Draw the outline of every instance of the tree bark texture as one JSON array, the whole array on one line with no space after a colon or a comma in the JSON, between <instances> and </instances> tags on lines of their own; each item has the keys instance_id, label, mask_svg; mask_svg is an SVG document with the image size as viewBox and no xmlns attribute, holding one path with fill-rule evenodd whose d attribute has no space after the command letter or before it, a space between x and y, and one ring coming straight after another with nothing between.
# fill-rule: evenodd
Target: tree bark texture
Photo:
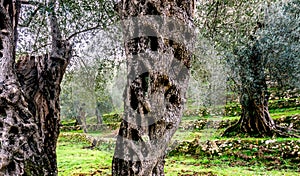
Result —
<instances>
[{"instance_id":1,"label":"tree bark texture","mask_svg":"<svg viewBox=\"0 0 300 176\"><path fill-rule=\"evenodd\" d=\"M194 1L183 0L179 1L161 1L147 0L143 1L127 0L123 0L117 5L117 9L120 15L125 39L125 47L127 58L127 72L128 70L127 84L124 94L124 117L121 123L112 164L112 174L116 176L125 175L164 175L164 161L166 149L171 138L177 129L180 122L186 98L185 96L188 86L190 62L192 54L189 44L193 37L192 30L193 26L192 21L194 6Z\"/></svg>"},{"instance_id":2,"label":"tree bark texture","mask_svg":"<svg viewBox=\"0 0 300 176\"><path fill-rule=\"evenodd\" d=\"M15 4L10 1L4 0L4 3L0 5L0 25L1 29L0 40L1 45L0 72L0 167L0 175L57 175L56 152L56 144L59 132L59 124L60 114L59 103L60 83L71 56L71 49L67 42L56 39L56 44L55 49L60 48L59 56L57 52L41 56L25 56L18 58L17 64L15 61L16 32L15 27L16 24L14 11L6 10Z\"/></svg>"},{"instance_id":3,"label":"tree bark texture","mask_svg":"<svg viewBox=\"0 0 300 176\"><path fill-rule=\"evenodd\" d=\"M252 46L249 46L249 52L244 56L240 58L239 63L241 67L240 73L241 83L241 94L240 101L242 110L242 114L240 119L237 124L227 129L224 133L224 135L229 135L232 131L246 133L255 136L273 136L276 132L276 126L274 122L270 116L268 108L268 93L264 69L264 61L262 57L261 52L257 43Z\"/></svg>"}]
</instances>

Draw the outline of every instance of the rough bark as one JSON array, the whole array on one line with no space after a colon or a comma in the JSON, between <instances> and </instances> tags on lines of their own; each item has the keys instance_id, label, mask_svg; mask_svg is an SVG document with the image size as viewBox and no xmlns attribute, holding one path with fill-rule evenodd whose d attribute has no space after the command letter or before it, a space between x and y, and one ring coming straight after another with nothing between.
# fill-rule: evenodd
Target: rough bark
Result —
<instances>
[{"instance_id":1,"label":"rough bark","mask_svg":"<svg viewBox=\"0 0 300 176\"><path fill-rule=\"evenodd\" d=\"M60 84L67 65L71 56L71 49L67 43L58 38L51 37L55 44L52 49L52 54L36 57L26 56L19 58L18 64L15 64L15 49L17 36L15 27L16 23L14 11L5 10L13 6L12 1L5 1L0 7L0 22L1 32L0 36L2 49L3 53L0 59L0 139L1 146L0 151L0 175L57 175L56 154L56 144L59 131L59 102ZM57 32L52 29L52 34Z\"/></svg>"},{"instance_id":2,"label":"rough bark","mask_svg":"<svg viewBox=\"0 0 300 176\"><path fill-rule=\"evenodd\" d=\"M127 57L128 76L127 83L124 94L124 116L120 126L112 166L112 175L164 175L164 161L166 149L171 138L177 129L181 119L184 103L186 100L185 95L188 84L191 52L186 44L179 39L186 39L185 42L189 41L190 31L182 31L183 28L187 28L192 26L192 16L194 8L194 1L183 0L181 1L157 1L149 0L143 1L127 0L123 0L116 6L121 17L125 35L125 46ZM176 37L170 35L176 32ZM146 15L158 15L155 17Z\"/></svg>"},{"instance_id":3,"label":"rough bark","mask_svg":"<svg viewBox=\"0 0 300 176\"><path fill-rule=\"evenodd\" d=\"M240 120L234 125L225 130L222 136L228 136L239 133L247 134L251 136L257 136L261 137L278 135L276 136L293 136L287 133L287 129L277 126L271 117L268 108L268 104L269 94L267 88L266 78L264 70L265 70L264 61L257 42L253 46L249 46L249 52L244 53L244 56L240 58L239 63L241 67L240 73L241 83L241 93L240 100L241 108L242 112Z\"/></svg>"}]
</instances>

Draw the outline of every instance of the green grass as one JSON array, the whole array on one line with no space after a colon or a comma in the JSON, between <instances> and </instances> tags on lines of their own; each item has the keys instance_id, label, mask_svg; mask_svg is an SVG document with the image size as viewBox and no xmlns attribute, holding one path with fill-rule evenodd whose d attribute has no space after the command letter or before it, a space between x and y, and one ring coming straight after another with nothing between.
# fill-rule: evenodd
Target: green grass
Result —
<instances>
[{"instance_id":1,"label":"green grass","mask_svg":"<svg viewBox=\"0 0 300 176\"><path fill-rule=\"evenodd\" d=\"M259 161L254 160L248 161L244 161L235 157L226 155L209 157L205 156L177 155L172 156L167 156L166 161L165 170L166 176L176 176L181 174L188 175L203 175L207 174L235 176L236 175L269 175L280 176L282 175L295 176L300 174L296 170L272 169ZM113 153L112 149L107 150L107 148L101 150L101 146L93 150L82 148L90 145L86 142L82 142L82 139L78 137L67 137L63 135L59 138L57 151L58 159L59 176L100 175L110 175L111 171L111 165ZM246 138L245 140L268 140L265 138ZM241 152L251 156L253 151L252 151L245 150ZM191 139L192 138L202 134L196 133L194 134L189 134ZM277 141L286 140L300 140L298 139L292 139L278 138ZM285 165L289 165L288 161Z\"/></svg>"},{"instance_id":2,"label":"green grass","mask_svg":"<svg viewBox=\"0 0 300 176\"><path fill-rule=\"evenodd\" d=\"M174 135L172 139L173 140L183 141L181 140L190 141L191 141L195 139L195 138L199 138L202 134L200 132L196 132L184 130L177 130Z\"/></svg>"},{"instance_id":3,"label":"green grass","mask_svg":"<svg viewBox=\"0 0 300 176\"><path fill-rule=\"evenodd\" d=\"M279 111L275 112L270 111L270 115L273 120L274 118L274 120L282 117L296 115L296 114L300 114L300 110L292 110L286 109L286 111L282 112ZM221 119L224 120L236 120L237 118L237 120L241 117L239 116L235 116L231 117L225 116Z\"/></svg>"},{"instance_id":4,"label":"green grass","mask_svg":"<svg viewBox=\"0 0 300 176\"><path fill-rule=\"evenodd\" d=\"M272 109L269 110L270 113L277 113L288 112L293 111L297 113L300 113L300 107L292 107L290 108L286 108Z\"/></svg>"},{"instance_id":5,"label":"green grass","mask_svg":"<svg viewBox=\"0 0 300 176\"><path fill-rule=\"evenodd\" d=\"M269 110L271 117L274 119L280 118L286 116L290 116L298 114L300 114L300 108L298 107L294 107L292 108L285 108L279 109ZM225 116L223 117L212 117L211 119L229 120L237 120L241 117L239 116ZM189 117L183 117L182 119L183 121L194 120L205 119L205 118L197 116L193 116Z\"/></svg>"},{"instance_id":6,"label":"green grass","mask_svg":"<svg viewBox=\"0 0 300 176\"><path fill-rule=\"evenodd\" d=\"M234 162L230 161L235 158L229 158L225 156L224 157L212 158L203 157L201 158L194 158L190 156L175 156L166 158L166 162L165 171L167 176L176 176L183 173L191 175L196 174L200 175L211 174L226 176L238 176L243 175L247 176L260 175L281 176L285 175L286 176L296 176L300 173L295 171L289 170L273 170L269 169L263 165L258 164L254 164L250 165L251 163L247 166L242 166L248 164L238 160ZM230 166L234 164L236 166Z\"/></svg>"},{"instance_id":7,"label":"green grass","mask_svg":"<svg viewBox=\"0 0 300 176\"><path fill-rule=\"evenodd\" d=\"M286 108L282 109L270 110L270 114L273 119L281 118L282 117L286 116L290 116L298 114L300 114L300 108Z\"/></svg>"},{"instance_id":8,"label":"green grass","mask_svg":"<svg viewBox=\"0 0 300 176\"><path fill-rule=\"evenodd\" d=\"M282 160L282 165L292 169L282 169L283 167L272 169L273 166L266 165L268 162L255 160L245 161L227 155L210 157L202 156L178 155L180 156L168 156L166 160L165 170L166 176L189 175L207 175L212 174L217 175L234 176L243 175L241 176L264 175L280 176L283 175L290 176L299 175L299 171L296 171L298 168L288 160ZM76 131L72 132L62 132L62 134L69 134L67 135L61 135L59 138L57 151L58 161L59 176L100 175L111 175L111 165L113 153L113 149L109 144L104 144L93 150L82 148L90 145L90 144L75 134L79 132ZM220 138L220 130L209 128L201 131L185 130L178 130L175 134L172 140L184 141L191 141L198 137L201 140L212 140L216 139L223 140L236 140L232 138ZM284 116L291 116L296 114L300 114L300 109L299 108L286 108L270 110L270 114L273 119L280 118ZM239 119L239 116L229 117L207 117L191 116L182 118L184 123L192 123L192 121L200 119L221 120L232 120ZM112 131L103 131L102 132L88 134L95 137L106 137L112 135ZM264 141L272 138L238 138L238 139L250 141L254 140L259 141ZM276 138L277 141L281 141L300 140L299 138ZM250 156L256 151L255 150L245 150L240 152ZM75 133L74 137L71 135Z\"/></svg>"},{"instance_id":9,"label":"green grass","mask_svg":"<svg viewBox=\"0 0 300 176\"><path fill-rule=\"evenodd\" d=\"M218 140L232 140L230 139L237 140L252 141L261 141L272 140L276 140L277 142L292 141L299 141L300 139L300 138L274 138L276 139L269 137L263 138L247 137L239 138L241 137L235 138L219 137Z\"/></svg>"},{"instance_id":10,"label":"green grass","mask_svg":"<svg viewBox=\"0 0 300 176\"><path fill-rule=\"evenodd\" d=\"M109 174L112 160L112 152L86 149L83 149L84 146L89 146L89 144L81 141L77 139L72 139L60 137L58 143L57 150L58 164L59 176L66 176L77 175L80 173L92 173L96 171L101 172L104 174Z\"/></svg>"}]
</instances>

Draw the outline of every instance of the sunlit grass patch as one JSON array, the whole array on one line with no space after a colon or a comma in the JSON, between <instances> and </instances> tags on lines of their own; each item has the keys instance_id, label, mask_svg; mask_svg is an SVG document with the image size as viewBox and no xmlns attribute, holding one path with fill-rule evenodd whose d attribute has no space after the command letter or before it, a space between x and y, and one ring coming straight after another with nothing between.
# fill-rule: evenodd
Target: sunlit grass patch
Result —
<instances>
[{"instance_id":1,"label":"sunlit grass patch","mask_svg":"<svg viewBox=\"0 0 300 176\"><path fill-rule=\"evenodd\" d=\"M290 176L299 175L299 165L294 163L300 161L287 158L279 158L277 163L267 159L254 157L250 158L259 152L259 148L260 144L286 142L294 141L299 141L299 138L248 138L247 135L234 138L224 138L219 136L226 128L218 128L217 121L224 120L232 123L240 118L240 116L227 117L211 116L207 117L193 116L183 117L182 127L177 130L171 142L177 141L178 144L183 141L202 141L238 140L242 141L247 146L251 143L257 145L256 147L234 149L230 148L231 152L223 155L210 157L199 154L192 155L180 152L178 157L173 155L167 156L165 170L167 176L188 175L226 175L230 176L241 175L245 176L260 175L285 175ZM108 130L90 132L85 135L82 131L62 132L58 142L58 146L57 150L58 160L59 176L98 175L104 176L111 175L111 167L115 137L117 130ZM277 118L293 116L300 113L299 106L292 108L286 108L270 110L271 117L278 120ZM86 135L94 138L101 138L104 142L92 150L83 148L90 145L91 140L86 139ZM272 157L285 152L276 147L264 155ZM198 129L197 125L203 121L206 123L204 127ZM194 128L183 128L195 122ZM248 155L250 159L242 160L243 156L247 159ZM231 155L234 151L235 155ZM239 154L242 155L239 159ZM211 123L212 121L217 123ZM290 146L289 144L284 146Z\"/></svg>"},{"instance_id":2,"label":"sunlit grass patch","mask_svg":"<svg viewBox=\"0 0 300 176\"><path fill-rule=\"evenodd\" d=\"M174 156L166 158L166 162L165 170L166 176L189 175L187 174L194 175L203 175L238 176L248 176L259 175L282 176L296 176L300 174L296 171L286 170L268 170L264 165L254 164L250 166L242 166L246 164L241 161L237 160L233 158L222 157L210 158L204 157L194 158L190 156Z\"/></svg>"},{"instance_id":3,"label":"sunlit grass patch","mask_svg":"<svg viewBox=\"0 0 300 176\"><path fill-rule=\"evenodd\" d=\"M58 143L57 152L58 162L59 176L68 176L75 175L79 173L83 173L90 174L96 171L100 172L105 175L110 173L110 169L112 160L112 152L86 149L82 148L91 144L77 140L72 140L60 137Z\"/></svg>"}]
</instances>

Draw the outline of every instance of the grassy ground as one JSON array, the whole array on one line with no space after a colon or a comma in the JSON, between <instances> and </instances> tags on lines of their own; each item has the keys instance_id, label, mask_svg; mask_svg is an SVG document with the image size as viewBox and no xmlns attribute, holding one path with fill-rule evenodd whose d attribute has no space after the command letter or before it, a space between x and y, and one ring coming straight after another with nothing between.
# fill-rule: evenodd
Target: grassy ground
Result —
<instances>
[{"instance_id":1,"label":"grassy ground","mask_svg":"<svg viewBox=\"0 0 300 176\"><path fill-rule=\"evenodd\" d=\"M77 138L72 139L68 138L60 137L58 143L57 152L58 160L59 176L84 175L88 175L97 172L101 175L109 175L110 171L113 151L103 151L86 149L82 148L90 145L86 142L84 142Z\"/></svg>"},{"instance_id":2,"label":"grassy ground","mask_svg":"<svg viewBox=\"0 0 300 176\"><path fill-rule=\"evenodd\" d=\"M270 175L274 176L276 175L280 176L285 175L291 175L289 176L295 175L295 176L300 174L299 172L288 170L267 170L265 166L257 164L250 165L251 163L250 161L248 165L241 161L234 161L233 163L234 158L227 157L227 156L215 158L213 159L209 157L194 158L190 156L175 156L167 158L165 170L166 170L166 175L172 176L183 175L216 175L233 176L248 175L246 176L263 175Z\"/></svg>"},{"instance_id":3,"label":"grassy ground","mask_svg":"<svg viewBox=\"0 0 300 176\"><path fill-rule=\"evenodd\" d=\"M289 176L298 176L300 173L295 170L287 169L276 169L272 170L262 163L252 161L246 162L241 160L237 160L230 156L211 157L203 156L196 157L188 155L177 155L173 156L168 156L166 160L165 172L167 176L187 175L223 175L230 176L247 175L251 176L256 175L265 175L280 176L284 175ZM96 175L110 175L111 171L111 166L113 151L112 149L108 149L102 148L101 150L97 149L92 150L90 149L85 149L83 148L90 145L75 138L73 139L61 137L59 139L57 152L58 158L59 176L68 176L75 175L73 176Z\"/></svg>"},{"instance_id":4,"label":"grassy ground","mask_svg":"<svg viewBox=\"0 0 300 176\"><path fill-rule=\"evenodd\" d=\"M273 119L281 118L281 117L294 115L296 114L300 114L300 107L290 107L292 108L287 108L275 109L269 110L270 114ZM239 116L212 116L208 115L208 116L201 117L197 116L186 116L181 119L184 121L190 121L202 119L207 119L224 120L233 120L238 119L241 117Z\"/></svg>"},{"instance_id":5,"label":"grassy ground","mask_svg":"<svg viewBox=\"0 0 300 176\"><path fill-rule=\"evenodd\" d=\"M230 176L247 175L270 175L279 176L284 175L289 176L300 175L300 169L293 165L292 167L290 161L281 160L280 167L275 163L273 167L272 162L270 162L254 159L246 161L228 155L220 156L196 156L179 154L177 155L168 156L166 160L165 170L166 176L172 176L183 175L187 176L202 175L226 175ZM87 141L69 132L62 132L58 142L58 146L57 150L58 160L59 176L66 176L103 175L103 176L111 174L111 165L113 153L113 146L104 143L97 148L92 150L85 148L90 145ZM196 131L178 130L175 134L173 140L183 141L181 140L190 141L196 138L203 140L223 139L219 137L220 130L212 129L205 129L201 131ZM274 118L279 118L284 116L288 116L296 114L300 114L300 108L289 108L287 109L280 109L271 111L271 116ZM109 131L105 133L94 133L90 136L102 137L113 136ZM187 124L190 121L200 119L200 117L194 116L192 117L184 117L183 119ZM236 119L239 117L224 117L220 119ZM75 131L74 134L75 134L81 131ZM287 140L285 139L276 139L279 140Z\"/></svg>"}]
</instances>

